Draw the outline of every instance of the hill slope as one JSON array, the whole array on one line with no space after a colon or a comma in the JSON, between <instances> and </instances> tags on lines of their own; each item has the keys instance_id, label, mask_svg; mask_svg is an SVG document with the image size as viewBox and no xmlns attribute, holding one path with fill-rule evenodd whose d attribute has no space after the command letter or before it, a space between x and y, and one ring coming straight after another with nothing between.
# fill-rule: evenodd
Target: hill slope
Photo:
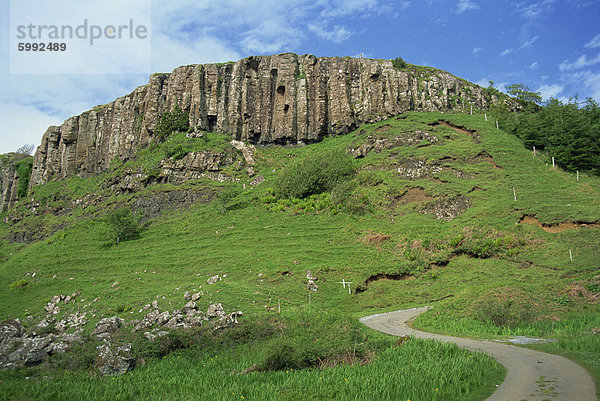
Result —
<instances>
[{"instance_id":1,"label":"hill slope","mask_svg":"<svg viewBox=\"0 0 600 401\"><path fill-rule=\"evenodd\" d=\"M42 308L53 295L80 292L81 303L64 308L57 318L79 309L89 311L88 331L101 318L117 314L127 320L143 318L142 306L155 300L167 308L182 308L184 292L203 293L197 303L203 309L218 301L226 311L242 310L246 319L277 318L279 306L285 314L309 308L357 316L378 311L430 304L436 308L416 321L421 327L458 334L483 335L523 334L556 337L562 341L551 346L584 362L597 376L599 339L591 330L600 326L598 305L599 281L599 178L573 175L553 168L544 155L535 156L481 115L426 113L408 113L392 119L366 125L349 134L303 147L277 146L240 150L216 133L190 139L179 133L164 144L143 151L126 163L115 162L105 174L85 179L75 177L43 185L32 191L30 203L21 202L8 216L1 230L9 237L35 226L44 235L66 226L45 240L26 245L2 242L0 280L11 284L0 287L0 316L9 317L32 315L31 326L45 316ZM274 189L279 175L294 160L330 154L336 150L352 156L355 173L332 190L301 199L276 198ZM98 217L127 203L136 211L148 210L149 225L139 238L108 247L103 235L108 228ZM175 201L184 207L173 212L153 213L153 206ZM307 269L317 278L318 292L307 290ZM198 167L193 174L179 165L196 161ZM210 286L206 281L217 274L223 279ZM350 290L340 282L351 282Z\"/></svg>"}]
</instances>

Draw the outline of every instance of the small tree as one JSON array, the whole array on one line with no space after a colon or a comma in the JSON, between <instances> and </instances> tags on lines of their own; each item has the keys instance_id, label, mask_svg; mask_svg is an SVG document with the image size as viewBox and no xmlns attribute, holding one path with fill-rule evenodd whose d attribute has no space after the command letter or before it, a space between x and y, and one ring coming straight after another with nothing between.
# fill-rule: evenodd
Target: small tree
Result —
<instances>
[{"instance_id":1,"label":"small tree","mask_svg":"<svg viewBox=\"0 0 600 401\"><path fill-rule=\"evenodd\" d=\"M109 214L104 220L109 228L107 235L107 238L110 243L119 244L119 242L137 238L142 231L143 227L140 221L142 216L136 216L128 207L124 207Z\"/></svg>"},{"instance_id":2,"label":"small tree","mask_svg":"<svg viewBox=\"0 0 600 401\"><path fill-rule=\"evenodd\" d=\"M398 58L392 59L392 64L395 69L400 70L406 69L407 65L407 63L400 57L396 57Z\"/></svg>"},{"instance_id":3,"label":"small tree","mask_svg":"<svg viewBox=\"0 0 600 401\"><path fill-rule=\"evenodd\" d=\"M31 155L35 147L33 144L25 144L16 150L16 153L21 154Z\"/></svg>"},{"instance_id":4,"label":"small tree","mask_svg":"<svg viewBox=\"0 0 600 401\"><path fill-rule=\"evenodd\" d=\"M172 112L164 112L161 117L161 119L154 132L154 135L158 137L161 142L165 140L175 132L184 132L189 130L189 113L181 109L177 103L176 103Z\"/></svg>"},{"instance_id":5,"label":"small tree","mask_svg":"<svg viewBox=\"0 0 600 401\"><path fill-rule=\"evenodd\" d=\"M312 154L297 161L284 169L275 180L273 186L274 193L277 198L305 198L311 195L318 194L330 190L338 183L354 174L354 167L351 159L345 152L334 150L316 154Z\"/></svg>"},{"instance_id":6,"label":"small tree","mask_svg":"<svg viewBox=\"0 0 600 401\"><path fill-rule=\"evenodd\" d=\"M542 101L542 97L541 92L534 92L527 86L521 83L515 83L508 86L507 91L510 95L514 96L523 106L527 108L531 108L532 107L535 111L535 106L539 105Z\"/></svg>"}]
</instances>

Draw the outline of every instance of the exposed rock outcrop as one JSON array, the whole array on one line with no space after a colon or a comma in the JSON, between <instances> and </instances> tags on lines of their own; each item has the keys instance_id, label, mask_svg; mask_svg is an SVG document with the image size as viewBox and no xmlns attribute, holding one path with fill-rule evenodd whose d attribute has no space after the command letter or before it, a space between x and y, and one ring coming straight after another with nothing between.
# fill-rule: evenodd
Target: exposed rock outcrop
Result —
<instances>
[{"instance_id":1,"label":"exposed rock outcrop","mask_svg":"<svg viewBox=\"0 0 600 401\"><path fill-rule=\"evenodd\" d=\"M10 153L0 157L0 212L5 211L16 203L19 199L18 191L19 185L19 181L23 179L17 170L17 164L30 156L26 154ZM24 178L28 180L29 176Z\"/></svg>"},{"instance_id":2,"label":"exposed rock outcrop","mask_svg":"<svg viewBox=\"0 0 600 401\"><path fill-rule=\"evenodd\" d=\"M317 141L326 135L344 134L361 124L376 121L411 110L435 111L464 110L471 107L483 109L500 100L485 89L440 70L422 67L397 70L389 60L304 56L287 53L278 55L251 57L232 63L182 66L167 74L153 74L148 84L137 88L130 94L66 120L61 126L48 128L35 155L30 187L56 178L60 179L76 175L85 176L106 171L114 158L126 160L156 139L153 135L163 113L174 108L176 104L189 113L189 125L195 133L200 130L213 131L231 135L232 139L253 144L288 143L308 143Z\"/></svg>"}]
</instances>

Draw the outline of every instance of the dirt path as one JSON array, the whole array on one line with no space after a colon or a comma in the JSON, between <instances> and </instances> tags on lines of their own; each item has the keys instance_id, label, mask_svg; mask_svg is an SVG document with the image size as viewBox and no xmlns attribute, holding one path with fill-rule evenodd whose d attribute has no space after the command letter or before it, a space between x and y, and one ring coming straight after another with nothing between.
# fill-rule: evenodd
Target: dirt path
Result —
<instances>
[{"instance_id":1,"label":"dirt path","mask_svg":"<svg viewBox=\"0 0 600 401\"><path fill-rule=\"evenodd\" d=\"M413 309L368 316L361 319L362 323L373 329L389 334L398 336L407 335L455 343L460 347L470 350L479 350L493 357L507 369L507 374L504 382L499 386L498 390L489 397L487 401L539 401L546 400L589 401L596 400L595 384L587 371L583 368L569 359L559 356L496 342L470 339L434 334L415 330L409 327L406 323L426 311L427 307Z\"/></svg>"}]
</instances>

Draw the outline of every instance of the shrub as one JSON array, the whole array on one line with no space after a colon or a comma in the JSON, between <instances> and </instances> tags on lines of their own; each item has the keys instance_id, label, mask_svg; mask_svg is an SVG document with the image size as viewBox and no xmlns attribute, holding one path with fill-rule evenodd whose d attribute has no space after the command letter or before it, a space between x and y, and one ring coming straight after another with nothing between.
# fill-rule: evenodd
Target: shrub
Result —
<instances>
[{"instance_id":1,"label":"shrub","mask_svg":"<svg viewBox=\"0 0 600 401\"><path fill-rule=\"evenodd\" d=\"M311 195L318 194L330 190L337 184L354 173L354 169L352 160L347 154L342 151L330 151L319 154L313 154L297 161L283 170L281 174L277 177L274 183L274 195L279 198L305 198Z\"/></svg>"},{"instance_id":2,"label":"shrub","mask_svg":"<svg viewBox=\"0 0 600 401\"><path fill-rule=\"evenodd\" d=\"M392 64L395 69L400 70L404 69L407 67L407 63L400 57L396 57L398 58L392 59Z\"/></svg>"},{"instance_id":3,"label":"shrub","mask_svg":"<svg viewBox=\"0 0 600 401\"><path fill-rule=\"evenodd\" d=\"M21 279L12 282L8 285L11 290L21 289L22 288L26 287L29 283L29 281L25 279Z\"/></svg>"},{"instance_id":4,"label":"shrub","mask_svg":"<svg viewBox=\"0 0 600 401\"><path fill-rule=\"evenodd\" d=\"M332 204L335 206L340 205L344 205L346 201L354 191L357 185L354 181L342 181L335 186L331 191L331 195L330 199Z\"/></svg>"},{"instance_id":5,"label":"shrub","mask_svg":"<svg viewBox=\"0 0 600 401\"><path fill-rule=\"evenodd\" d=\"M316 312L310 312L286 319L288 323L286 328L282 334L270 340L264 352L262 361L258 365L261 371L292 369L300 369L333 365L344 362L351 363L361 360L372 352L371 344L366 345L367 339L362 332L359 323L341 315Z\"/></svg>"},{"instance_id":6,"label":"shrub","mask_svg":"<svg viewBox=\"0 0 600 401\"><path fill-rule=\"evenodd\" d=\"M29 157L16 163L15 166L16 171L19 177L18 184L18 191L17 189L18 197L21 199L27 196L31 173L32 171L33 158Z\"/></svg>"},{"instance_id":7,"label":"shrub","mask_svg":"<svg viewBox=\"0 0 600 401\"><path fill-rule=\"evenodd\" d=\"M167 149L165 153L166 157L173 157L174 162L175 161L183 159L189 152L182 145L178 145Z\"/></svg>"},{"instance_id":8,"label":"shrub","mask_svg":"<svg viewBox=\"0 0 600 401\"><path fill-rule=\"evenodd\" d=\"M137 238L143 229L141 222L141 216L136 216L128 207L124 207L109 214L104 220L109 229L106 234L108 242L111 243L118 244L119 242Z\"/></svg>"},{"instance_id":9,"label":"shrub","mask_svg":"<svg viewBox=\"0 0 600 401\"><path fill-rule=\"evenodd\" d=\"M173 111L169 112L164 112L161 117L161 119L154 132L154 134L159 140L164 141L175 132L184 132L189 130L189 113L180 109L179 104L176 104Z\"/></svg>"},{"instance_id":10,"label":"shrub","mask_svg":"<svg viewBox=\"0 0 600 401\"><path fill-rule=\"evenodd\" d=\"M507 287L491 290L486 294L478 299L473 305L475 316L478 320L491 322L497 327L508 327L512 328L519 324L532 322L535 318L536 310L534 301L522 291L518 289Z\"/></svg>"}]
</instances>

